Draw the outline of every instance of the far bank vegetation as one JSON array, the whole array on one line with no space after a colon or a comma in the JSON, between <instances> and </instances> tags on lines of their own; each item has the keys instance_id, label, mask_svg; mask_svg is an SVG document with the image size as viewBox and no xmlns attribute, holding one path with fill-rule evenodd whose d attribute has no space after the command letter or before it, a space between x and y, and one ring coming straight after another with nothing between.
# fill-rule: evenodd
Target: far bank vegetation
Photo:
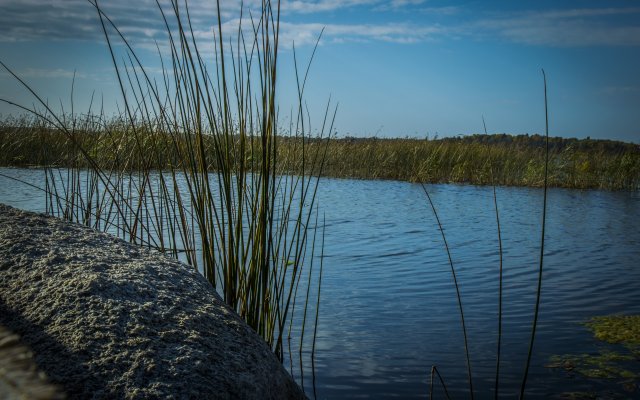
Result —
<instances>
[{"instance_id":1,"label":"far bank vegetation","mask_svg":"<svg viewBox=\"0 0 640 400\"><path fill-rule=\"evenodd\" d=\"M489 184L516 186L541 186L543 182L544 158L544 137L540 135L476 134L468 136L441 139L332 137L328 139L281 137L278 149L282 163L303 172L302 160L306 160L305 173L314 174L310 167L319 153L327 151L322 174L330 177L364 179L385 179L415 182ZM640 145L608 140L550 138L550 186L585 189L636 190L640 188ZM131 128L121 121L86 120L76 125L75 138L103 167L121 169L126 162L126 168L138 169L134 140L142 140L155 155L154 168L162 169L180 162L177 156L181 143L176 143L172 137L150 127L135 139L130 133ZM0 126L0 166L35 166L82 167L84 160L71 139L39 122L23 118L19 119L5 119ZM260 168L260 159L254 159L261 141L255 139L253 151L247 151L244 162L256 170ZM302 157L303 141L306 154ZM217 165L209 165L213 171Z\"/></svg>"}]
</instances>

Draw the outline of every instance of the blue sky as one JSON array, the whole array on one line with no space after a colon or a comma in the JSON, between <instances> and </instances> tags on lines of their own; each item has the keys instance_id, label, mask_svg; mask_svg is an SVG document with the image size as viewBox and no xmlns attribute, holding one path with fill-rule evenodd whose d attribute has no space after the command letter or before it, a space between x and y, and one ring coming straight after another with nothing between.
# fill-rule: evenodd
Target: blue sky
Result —
<instances>
[{"instance_id":1,"label":"blue sky","mask_svg":"<svg viewBox=\"0 0 640 400\"><path fill-rule=\"evenodd\" d=\"M482 132L483 115L489 132L524 133L544 133L544 112L541 67L547 72L549 86L550 132L552 136L601 138L640 142L640 0L606 1L575 0L541 1L327 0L305 1L282 1L280 99L283 110L295 101L295 83L292 72L293 42L300 58L307 58L321 30L325 31L312 67L306 96L315 126L319 127L326 102L330 97L339 104L335 127L338 135L393 137L447 136ZM75 70L74 111L85 112L92 94L103 99L107 113L114 113L119 98L115 75L93 6L86 0L0 0L0 59L32 85L50 103L69 111L71 84ZM159 16L153 0L102 0L101 4L136 46L139 55L152 72L159 67L154 41L164 41ZM209 0L190 0L196 33L206 51L208 34L215 21L215 3ZM4 71L0 71L0 97L29 106L34 100ZM222 1L221 13L229 30L237 24L239 0ZM1 115L16 114L15 108L0 103ZM250 9L260 2L256 0L243 2Z\"/></svg>"}]
</instances>

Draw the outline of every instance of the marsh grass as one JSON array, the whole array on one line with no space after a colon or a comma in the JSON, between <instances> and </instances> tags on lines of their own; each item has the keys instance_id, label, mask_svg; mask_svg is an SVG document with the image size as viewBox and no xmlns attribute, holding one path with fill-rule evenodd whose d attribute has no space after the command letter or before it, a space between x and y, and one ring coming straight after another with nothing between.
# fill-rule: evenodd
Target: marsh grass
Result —
<instances>
[{"instance_id":1,"label":"marsh grass","mask_svg":"<svg viewBox=\"0 0 640 400\"><path fill-rule=\"evenodd\" d=\"M420 139L341 138L319 139L314 136L304 138L305 153L327 153L321 170L323 176L342 178L400 180L414 182L447 183L465 183L486 185L542 187L544 176L544 163L543 138L537 135L495 135L486 134L457 138L446 138L434 140ZM548 186L584 189L627 190L640 190L640 147L634 144L603 140L550 138ZM18 166L41 165L47 161L60 166L67 166L71 164L64 143L67 139L59 132L49 131L27 120L4 120L0 125L0 165L14 165ZM303 138L284 135L278 137L278 157L292 172L314 174L319 173L320 165L302 154ZM90 136L78 131L78 140L82 140L85 147L95 146L91 154L107 156L109 152L103 154L106 132L92 131ZM173 150L167 147L156 150L157 154L152 161L154 168L163 168L176 160ZM125 136L119 143L124 148L134 145L132 138L116 130L118 124L111 121L108 136ZM259 159L247 164L249 168L259 168ZM50 154L48 159L43 158L44 143ZM248 160L252 155L247 152L244 157ZM215 168L214 159L209 168ZM304 157L307 165L301 165Z\"/></svg>"},{"instance_id":2,"label":"marsh grass","mask_svg":"<svg viewBox=\"0 0 640 400\"><path fill-rule=\"evenodd\" d=\"M309 68L298 79L298 104L292 115L298 115L287 132L278 123L277 88L280 6L264 0L257 13L243 15L234 38L225 36L218 3L217 26L213 33L214 60L205 60L194 35L187 3L173 0L167 10L158 3L157 11L168 36L168 56L158 50L163 67L160 79L149 74L134 49L97 1L89 1L98 15L122 94L122 113L117 117L108 119L92 101L86 114L55 112L37 93L2 61L2 66L33 95L40 108L26 108L6 99L1 100L27 112L28 117L5 121L0 129L1 163L17 165L37 164L45 166L46 207L48 213L116 234L124 239L180 258L201 272L232 308L269 344L279 359L283 361L294 318L302 315L302 336L298 339L301 366L305 325L318 322L320 287L310 287L320 272L314 268L317 222L316 197L325 151L321 137L332 129L334 115L327 110L315 148L309 149L305 139L311 128L303 108L304 88ZM299 159L281 157L280 139L290 135ZM302 304L296 305L299 286ZM310 340L315 343L316 328Z\"/></svg>"},{"instance_id":3,"label":"marsh grass","mask_svg":"<svg viewBox=\"0 0 640 400\"><path fill-rule=\"evenodd\" d=\"M543 187L544 176L545 153L539 136L476 135L468 137L432 140L420 139L365 139L353 138L330 140L325 172L329 176L369 179L388 179L435 183L467 183L483 185L498 185ZM586 140L573 140L557 138L550 141L548 185L554 187L610 189L615 190L637 190L640 186L640 146L617 142Z\"/></svg>"}]
</instances>

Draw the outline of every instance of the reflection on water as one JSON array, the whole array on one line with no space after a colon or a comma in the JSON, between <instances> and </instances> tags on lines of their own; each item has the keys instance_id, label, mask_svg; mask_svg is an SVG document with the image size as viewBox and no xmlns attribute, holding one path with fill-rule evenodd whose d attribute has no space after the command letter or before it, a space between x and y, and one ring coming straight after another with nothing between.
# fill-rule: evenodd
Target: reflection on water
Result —
<instances>
[{"instance_id":1,"label":"reflection on water","mask_svg":"<svg viewBox=\"0 0 640 400\"><path fill-rule=\"evenodd\" d=\"M462 335L452 279L440 234L420 185L389 181L325 180L321 184L319 196L321 213L326 215L325 259L315 364L318 398L424 398L428 396L431 365L437 365L453 397L466 397L467 384ZM587 382L568 379L557 371L543 368L552 354L589 352L595 344L590 332L580 324L592 316L616 313L640 313L640 229L640 195L633 193L550 189L549 196L545 265L540 319L528 385L528 398L544 397L566 391L590 390ZM476 394L483 398L493 394L497 337L498 244L491 188L459 185L430 185L429 189L438 210L457 270L468 329ZM504 396L512 399L518 391L527 350L536 286L540 233L542 190L527 188L497 188L504 252L504 309L501 391ZM44 196L31 188L0 176L0 201L20 208L44 211ZM0 168L0 172L42 186L43 171ZM304 362L305 388L312 395L311 365ZM300 372L295 359L293 372L300 381Z\"/></svg>"}]
</instances>

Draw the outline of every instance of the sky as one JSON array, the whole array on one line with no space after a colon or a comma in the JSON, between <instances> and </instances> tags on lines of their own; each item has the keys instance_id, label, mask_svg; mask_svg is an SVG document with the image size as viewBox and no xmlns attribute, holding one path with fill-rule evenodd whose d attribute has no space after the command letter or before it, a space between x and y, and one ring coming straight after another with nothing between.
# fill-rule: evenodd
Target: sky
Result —
<instances>
[{"instance_id":1,"label":"sky","mask_svg":"<svg viewBox=\"0 0 640 400\"><path fill-rule=\"evenodd\" d=\"M299 63L308 60L321 30L325 29L311 66L305 97L313 125L319 129L328 99L338 106L334 132L339 136L376 137L439 137L482 133L484 117L489 133L545 133L542 68L547 74L550 136L609 139L640 143L640 0L475 1L397 0L290 0L281 2L281 19L278 94L282 110L295 104L296 90L293 66L294 47ZM74 112L87 112L91 97L102 99L106 114L114 113L122 102L115 74L95 9L88 0L0 0L0 59L57 110L70 111L73 96ZM160 69L156 45L167 44L155 0L101 0L100 4L133 44L144 65L152 72ZM210 32L217 20L214 0L189 0L195 31L205 54L212 60ZM31 107L35 99L5 70L0 67L0 98ZM240 0L223 0L220 11L227 32L233 32L239 18ZM0 116L17 115L19 109L0 101ZM259 6L258 0L244 0L245 11ZM160 0L161 5L168 6L168 0Z\"/></svg>"}]
</instances>

